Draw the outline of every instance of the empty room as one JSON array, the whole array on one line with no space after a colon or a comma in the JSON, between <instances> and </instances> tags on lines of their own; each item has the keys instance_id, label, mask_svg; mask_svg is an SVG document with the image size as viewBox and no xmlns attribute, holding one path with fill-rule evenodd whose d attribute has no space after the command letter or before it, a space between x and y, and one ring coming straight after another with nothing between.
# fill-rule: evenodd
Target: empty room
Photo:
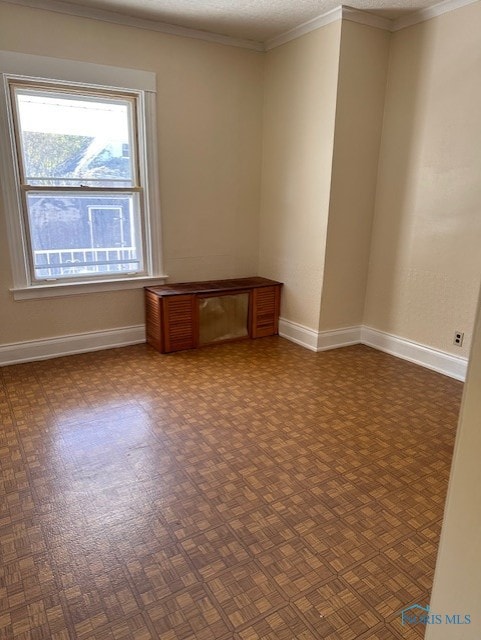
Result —
<instances>
[{"instance_id":1,"label":"empty room","mask_svg":"<svg viewBox=\"0 0 481 640\"><path fill-rule=\"evenodd\" d=\"M481 248L481 3L477 0L360 0L347 7L330 0L197 0L0 0L0 639L15 640L479 640L481 633L481 313L479 307Z\"/></svg>"}]
</instances>

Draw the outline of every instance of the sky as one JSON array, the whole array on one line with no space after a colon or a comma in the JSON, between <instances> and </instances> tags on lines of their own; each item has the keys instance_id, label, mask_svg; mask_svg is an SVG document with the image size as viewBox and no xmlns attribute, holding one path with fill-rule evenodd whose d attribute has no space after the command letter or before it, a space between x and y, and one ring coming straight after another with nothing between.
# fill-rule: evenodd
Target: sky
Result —
<instances>
[{"instance_id":1,"label":"sky","mask_svg":"<svg viewBox=\"0 0 481 640\"><path fill-rule=\"evenodd\" d=\"M72 95L67 98L53 93L48 94L19 89L17 96L21 127L23 131L88 136L111 140L121 144L129 142L129 125L131 117L131 103L127 100L118 99L109 101L93 97L88 100Z\"/></svg>"}]
</instances>

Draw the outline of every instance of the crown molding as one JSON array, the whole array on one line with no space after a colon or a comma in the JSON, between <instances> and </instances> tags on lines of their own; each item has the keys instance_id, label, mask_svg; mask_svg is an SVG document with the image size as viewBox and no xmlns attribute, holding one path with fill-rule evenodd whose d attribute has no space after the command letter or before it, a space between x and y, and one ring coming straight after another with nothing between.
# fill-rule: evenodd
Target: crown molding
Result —
<instances>
[{"instance_id":1,"label":"crown molding","mask_svg":"<svg viewBox=\"0 0 481 640\"><path fill-rule=\"evenodd\" d=\"M379 16L344 5L340 5L332 10L308 21L265 42L265 51L270 50L331 23L342 19L365 25L390 31L393 31L393 21Z\"/></svg>"},{"instance_id":2,"label":"crown molding","mask_svg":"<svg viewBox=\"0 0 481 640\"><path fill-rule=\"evenodd\" d=\"M416 24L421 23L444 14L477 2L480 0L445 0L433 6L412 13L392 21L392 26L391 31L398 31Z\"/></svg>"},{"instance_id":3,"label":"crown molding","mask_svg":"<svg viewBox=\"0 0 481 640\"><path fill-rule=\"evenodd\" d=\"M307 21L277 36L268 40L263 44L266 51L270 50L313 31L319 28L327 25L331 23L342 19L342 7L341 5L321 15Z\"/></svg>"},{"instance_id":4,"label":"crown molding","mask_svg":"<svg viewBox=\"0 0 481 640\"><path fill-rule=\"evenodd\" d=\"M397 19L391 20L366 11L356 9L346 5L341 5L330 11L308 21L265 42L264 47L267 51L333 22L341 19L392 32L398 31L474 3L480 0L446 0L426 9L419 10Z\"/></svg>"},{"instance_id":5,"label":"crown molding","mask_svg":"<svg viewBox=\"0 0 481 640\"><path fill-rule=\"evenodd\" d=\"M394 21L368 12L356 9L346 5L342 5L342 18L349 21L389 31L393 30Z\"/></svg>"},{"instance_id":6,"label":"crown molding","mask_svg":"<svg viewBox=\"0 0 481 640\"><path fill-rule=\"evenodd\" d=\"M248 49L260 52L264 52L264 45L259 42L227 36L211 32L183 27L148 19L138 18L111 11L100 9L95 9L77 4L66 4L57 0L0 0L1 2L54 12L73 16L87 18L125 26L160 32L166 34L202 40L209 42Z\"/></svg>"},{"instance_id":7,"label":"crown molding","mask_svg":"<svg viewBox=\"0 0 481 640\"><path fill-rule=\"evenodd\" d=\"M415 25L479 1L480 0L445 0L431 7L416 11L400 18L392 20L361 10L356 9L346 5L341 5L270 39L263 43L256 41L228 36L206 31L183 27L150 19L138 18L109 10L95 9L70 2L67 4L58 0L0 0L0 3L12 4L69 15L97 20L120 25L154 31L170 35L191 38L224 45L238 47L260 52L268 51L279 46L338 20L345 20L393 32Z\"/></svg>"}]
</instances>

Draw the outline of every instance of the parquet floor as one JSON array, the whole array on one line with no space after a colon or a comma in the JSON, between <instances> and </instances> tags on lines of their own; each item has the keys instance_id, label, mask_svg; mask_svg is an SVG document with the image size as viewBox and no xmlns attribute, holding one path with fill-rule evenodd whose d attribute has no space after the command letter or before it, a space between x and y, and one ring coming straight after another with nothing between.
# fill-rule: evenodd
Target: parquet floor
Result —
<instances>
[{"instance_id":1,"label":"parquet floor","mask_svg":"<svg viewBox=\"0 0 481 640\"><path fill-rule=\"evenodd\" d=\"M0 639L26 640L358 640L421 639L424 626L402 626L398 610L413 603L428 604L462 387L461 383L360 345L317 354L275 337L162 356L144 345L10 367L0 369L0 480Z\"/></svg>"}]
</instances>

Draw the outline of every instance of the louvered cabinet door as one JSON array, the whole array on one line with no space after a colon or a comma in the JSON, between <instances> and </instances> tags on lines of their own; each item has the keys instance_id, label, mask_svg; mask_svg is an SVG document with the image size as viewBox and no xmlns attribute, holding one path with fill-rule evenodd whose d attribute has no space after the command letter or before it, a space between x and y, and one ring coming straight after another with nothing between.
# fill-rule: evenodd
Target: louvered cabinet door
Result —
<instances>
[{"instance_id":1,"label":"louvered cabinet door","mask_svg":"<svg viewBox=\"0 0 481 640\"><path fill-rule=\"evenodd\" d=\"M162 311L163 315L162 324L164 331L163 342L164 352L170 352L194 348L197 344L197 335L198 331L196 317L196 299L195 295L180 295L178 296L167 297L162 299Z\"/></svg>"},{"instance_id":2,"label":"louvered cabinet door","mask_svg":"<svg viewBox=\"0 0 481 640\"><path fill-rule=\"evenodd\" d=\"M257 288L252 291L252 328L251 332L252 338L257 338L278 334L278 321L280 301L280 286L269 286Z\"/></svg>"},{"instance_id":3,"label":"louvered cabinet door","mask_svg":"<svg viewBox=\"0 0 481 640\"><path fill-rule=\"evenodd\" d=\"M155 294L149 291L145 291L145 304L146 326L146 342L159 351L164 351L163 347L161 321L161 299Z\"/></svg>"}]
</instances>

